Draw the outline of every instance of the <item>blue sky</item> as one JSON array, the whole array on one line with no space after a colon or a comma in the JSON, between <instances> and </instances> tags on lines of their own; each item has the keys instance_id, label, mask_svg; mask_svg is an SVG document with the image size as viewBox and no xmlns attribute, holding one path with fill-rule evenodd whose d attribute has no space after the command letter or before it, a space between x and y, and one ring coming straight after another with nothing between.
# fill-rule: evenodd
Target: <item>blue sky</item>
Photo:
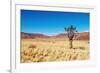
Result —
<instances>
[{"instance_id":1,"label":"blue sky","mask_svg":"<svg viewBox=\"0 0 100 73\"><path fill-rule=\"evenodd\" d=\"M84 13L80 12L82 13L76 12L60 12L56 11L58 12L54 11L42 11L36 10L38 11L34 10L21 10L21 32L34 33L40 33L48 35L53 35L61 33L64 33L64 27L68 27L69 25L73 25L77 28L78 32L90 31L89 30L89 23L90 25L89 17L90 17L89 13Z\"/></svg>"}]
</instances>

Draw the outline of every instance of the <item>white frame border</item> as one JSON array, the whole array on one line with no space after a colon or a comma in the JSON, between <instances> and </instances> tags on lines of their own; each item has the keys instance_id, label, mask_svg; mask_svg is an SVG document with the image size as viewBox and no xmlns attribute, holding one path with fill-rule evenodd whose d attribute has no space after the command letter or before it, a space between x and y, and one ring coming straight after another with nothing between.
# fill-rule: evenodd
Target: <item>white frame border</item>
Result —
<instances>
[{"instance_id":1,"label":"white frame border","mask_svg":"<svg viewBox=\"0 0 100 73\"><path fill-rule=\"evenodd\" d=\"M20 27L20 25L16 25L17 23L17 21L21 20L16 18L19 18L19 15L16 15L16 10L17 10L16 6L20 6L18 7L22 6L20 7L26 6L27 9L27 6L31 7L35 6L36 7L41 7L39 8L43 7L46 8L44 7L49 8L49 7L53 8L64 9L69 8L78 10L77 9L81 10L79 9L85 10L83 9L88 10L86 9L92 10L91 15L92 16L90 22L90 32L92 32L90 35L90 37L92 33L92 36L94 37L90 38L90 41L94 41L90 43L90 48L92 47L93 49L90 54L91 56L92 54L92 56L91 60L87 61L77 61L67 62L67 64L66 66L66 62L62 62L62 64L60 62L53 62L53 63L49 62L50 64L48 66L48 61L47 63L46 61L45 65L47 65L46 67L43 68L39 67L35 68L35 66L33 69L33 67L35 64L39 66L41 64L43 66L44 66L44 63L38 63L40 64L34 63L34 65L30 67L32 67L32 69L27 70L27 67L29 68L30 66L30 65L28 66L28 64L26 68L23 69L27 71L33 71L42 70L51 69L49 70L54 69L63 69L64 67L68 68L77 67L77 68L81 67L85 67L92 66L96 65L95 55L95 51L94 48L96 47L92 46L95 44L95 40L94 35L95 35L95 31L94 26L95 28L94 24L95 26L95 13L94 15L95 11L95 8L92 6L87 6L89 7L85 6L86 7L78 5L73 5L59 6L60 5L56 6L48 5L49 6L45 5L34 5L20 4L16 4L14 8L16 9L12 11L12 15L13 15L11 19L11 38L12 36L11 41L11 72L13 73L22 71L23 72L22 66L23 68L23 66L25 67L25 64L20 67L18 69L18 65L20 66L19 63L20 62L16 60L20 57L16 56L16 54L19 52L16 52L16 45L16 44L18 45L17 46L21 46L19 45L17 43L21 43L18 41L17 41L19 38L16 40L16 36L17 38L16 34L19 34L20 30L16 30L18 29L15 27ZM47 68L46 68L47 66L49 67ZM74 10L69 10L72 11ZM31 70L34 69L36 70ZM40 8L39 10L41 10ZM55 63L56 63L57 63L56 65ZM59 64L59 65L57 64L60 63ZM61 65L63 64L63 66ZM57 66L54 66L55 65Z\"/></svg>"}]
</instances>

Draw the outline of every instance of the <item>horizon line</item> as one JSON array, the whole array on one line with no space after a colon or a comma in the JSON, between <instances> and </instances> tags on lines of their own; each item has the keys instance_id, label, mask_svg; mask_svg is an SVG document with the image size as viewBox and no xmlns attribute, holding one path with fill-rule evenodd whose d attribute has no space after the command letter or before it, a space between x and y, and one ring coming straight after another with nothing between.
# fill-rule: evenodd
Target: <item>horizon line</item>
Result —
<instances>
[{"instance_id":1,"label":"horizon line","mask_svg":"<svg viewBox=\"0 0 100 73\"><path fill-rule=\"evenodd\" d=\"M22 32L23 31L19 32L22 33L33 34L40 34L44 35L51 36L62 34L66 34L64 33L60 33L56 34L58 33L52 34L43 33L35 32ZM91 31L84 31L82 32L76 32L79 33L83 33L87 32L87 33Z\"/></svg>"}]
</instances>

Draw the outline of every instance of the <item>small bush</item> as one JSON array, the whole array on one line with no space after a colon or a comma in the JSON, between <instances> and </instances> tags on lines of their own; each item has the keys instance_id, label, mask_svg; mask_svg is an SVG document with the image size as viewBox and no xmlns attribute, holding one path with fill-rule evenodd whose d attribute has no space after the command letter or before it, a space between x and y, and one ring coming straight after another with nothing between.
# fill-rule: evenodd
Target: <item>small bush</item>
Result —
<instances>
[{"instance_id":1,"label":"small bush","mask_svg":"<svg viewBox=\"0 0 100 73\"><path fill-rule=\"evenodd\" d=\"M80 49L85 50L85 47L79 47Z\"/></svg>"},{"instance_id":2,"label":"small bush","mask_svg":"<svg viewBox=\"0 0 100 73\"><path fill-rule=\"evenodd\" d=\"M32 44L34 45L30 45L29 48L36 48L36 45Z\"/></svg>"}]
</instances>

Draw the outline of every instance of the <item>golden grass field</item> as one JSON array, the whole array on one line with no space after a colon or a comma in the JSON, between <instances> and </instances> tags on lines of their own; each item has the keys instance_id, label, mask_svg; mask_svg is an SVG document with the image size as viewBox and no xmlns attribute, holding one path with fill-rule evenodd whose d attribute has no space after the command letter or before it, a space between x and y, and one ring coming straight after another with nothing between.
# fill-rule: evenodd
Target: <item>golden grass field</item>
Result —
<instances>
[{"instance_id":1,"label":"golden grass field","mask_svg":"<svg viewBox=\"0 0 100 73\"><path fill-rule=\"evenodd\" d=\"M38 38L34 39L21 39L21 54L20 52L21 56L21 63L25 63L38 62L43 62L58 61L66 61L81 60L88 60L89 58L89 42L84 40L85 41L79 40L74 40L73 43L73 48L71 49L69 49L69 43L68 39L64 38Z\"/></svg>"}]
</instances>

